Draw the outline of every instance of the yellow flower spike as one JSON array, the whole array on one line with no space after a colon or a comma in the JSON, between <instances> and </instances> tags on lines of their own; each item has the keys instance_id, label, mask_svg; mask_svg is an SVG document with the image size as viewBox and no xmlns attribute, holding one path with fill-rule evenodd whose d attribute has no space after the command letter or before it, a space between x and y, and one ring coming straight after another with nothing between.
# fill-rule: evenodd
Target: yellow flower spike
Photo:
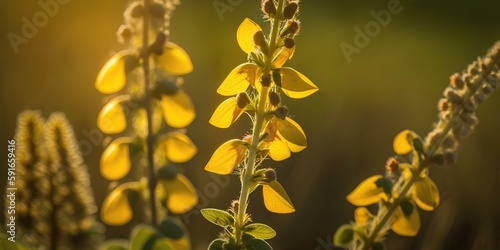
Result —
<instances>
[{"instance_id":1,"label":"yellow flower spike","mask_svg":"<svg viewBox=\"0 0 500 250\"><path fill-rule=\"evenodd\" d=\"M214 153L207 164L204 169L207 171L218 174L225 175L232 173L237 166L245 159L248 149L245 141L240 140L236 139L233 139L226 142L219 147Z\"/></svg>"},{"instance_id":2,"label":"yellow flower spike","mask_svg":"<svg viewBox=\"0 0 500 250\"><path fill-rule=\"evenodd\" d=\"M418 210L412 201L407 204L412 204L413 208L411 214L405 216L401 206L397 208L393 215L393 222L390 228L397 234L403 236L417 236L420 226L420 218Z\"/></svg>"},{"instance_id":3,"label":"yellow flower spike","mask_svg":"<svg viewBox=\"0 0 500 250\"><path fill-rule=\"evenodd\" d=\"M213 126L220 128L227 128L239 118L243 114L246 109L242 109L238 107L237 99L235 97L231 97L220 104L214 112L212 116L209 121Z\"/></svg>"},{"instance_id":4,"label":"yellow flower spike","mask_svg":"<svg viewBox=\"0 0 500 250\"><path fill-rule=\"evenodd\" d=\"M187 126L193 121L196 116L196 114L194 110L194 106L189 96L181 88L173 95L162 95L161 102L164 118L168 125L174 128L182 128Z\"/></svg>"},{"instance_id":5,"label":"yellow flower spike","mask_svg":"<svg viewBox=\"0 0 500 250\"><path fill-rule=\"evenodd\" d=\"M163 69L168 73L172 75L183 75L192 72L193 66L190 58L188 54L180 47L174 43L170 42L166 43L164 51L162 55L157 57L158 62Z\"/></svg>"},{"instance_id":6,"label":"yellow flower spike","mask_svg":"<svg viewBox=\"0 0 500 250\"><path fill-rule=\"evenodd\" d=\"M289 148L286 142L279 137L277 135L269 145L269 156L275 161L281 161L286 159L290 157L291 153Z\"/></svg>"},{"instance_id":7,"label":"yellow flower spike","mask_svg":"<svg viewBox=\"0 0 500 250\"><path fill-rule=\"evenodd\" d=\"M232 96L237 94L237 93L246 91L249 86L254 84L256 80L258 68L257 64L249 63L245 63L240 65L233 69L218 88L217 93L224 96Z\"/></svg>"},{"instance_id":8,"label":"yellow flower spike","mask_svg":"<svg viewBox=\"0 0 500 250\"><path fill-rule=\"evenodd\" d=\"M356 206L367 206L379 202L383 198L388 197L384 192L383 188L376 185L376 181L377 181L384 176L380 175L376 175L368 178L362 182L347 196L347 200L352 204Z\"/></svg>"},{"instance_id":9,"label":"yellow flower spike","mask_svg":"<svg viewBox=\"0 0 500 250\"><path fill-rule=\"evenodd\" d=\"M159 139L160 145L161 143L162 148L166 153L168 160L174 163L183 163L189 161L197 152L197 148L188 136L181 132L171 132L163 136Z\"/></svg>"},{"instance_id":10,"label":"yellow flower spike","mask_svg":"<svg viewBox=\"0 0 500 250\"><path fill-rule=\"evenodd\" d=\"M299 72L291 68L285 68L279 68L282 76L282 81L281 86L282 90L285 94L291 98L298 99L304 98L318 91L318 87L312 83L312 81L305 76Z\"/></svg>"},{"instance_id":11,"label":"yellow flower spike","mask_svg":"<svg viewBox=\"0 0 500 250\"><path fill-rule=\"evenodd\" d=\"M181 214L186 212L192 209L196 205L198 201L198 197L195 189L192 184L185 176L181 174L177 174L175 179L169 180L158 180L164 188L164 192L166 193L167 197L166 203L168 210L176 214Z\"/></svg>"},{"instance_id":12,"label":"yellow flower spike","mask_svg":"<svg viewBox=\"0 0 500 250\"><path fill-rule=\"evenodd\" d=\"M97 90L104 94L111 94L115 93L119 91L125 86L126 82L127 68L126 70L127 63L127 59L130 58L130 59L134 58L133 54L129 50L125 50L117 53L108 60L102 68L99 73L96 80L95 86Z\"/></svg>"},{"instance_id":13,"label":"yellow flower spike","mask_svg":"<svg viewBox=\"0 0 500 250\"><path fill-rule=\"evenodd\" d=\"M393 148L396 153L400 155L402 155L406 154L410 152L414 149L413 143L413 139L417 138L418 136L416 133L410 130L405 130L396 135L396 136L393 142Z\"/></svg>"},{"instance_id":14,"label":"yellow flower spike","mask_svg":"<svg viewBox=\"0 0 500 250\"><path fill-rule=\"evenodd\" d=\"M130 100L130 96L119 96L114 98L105 105L100 112L98 116L97 127L103 132L109 134L116 134L124 131L127 125L127 121L124 110L123 106L123 102Z\"/></svg>"},{"instance_id":15,"label":"yellow flower spike","mask_svg":"<svg viewBox=\"0 0 500 250\"><path fill-rule=\"evenodd\" d=\"M274 180L267 184L263 185L263 197L266 208L270 211L276 213L284 214L291 213L295 211L295 209L288 195L282 186L278 181Z\"/></svg>"},{"instance_id":16,"label":"yellow flower spike","mask_svg":"<svg viewBox=\"0 0 500 250\"><path fill-rule=\"evenodd\" d=\"M122 137L117 139L110 143L101 156L100 163L100 171L103 177L111 181L118 180L122 178L128 174L130 170L131 166L130 159L130 151L129 147L132 142L133 144L133 138L129 137Z\"/></svg>"},{"instance_id":17,"label":"yellow flower spike","mask_svg":"<svg viewBox=\"0 0 500 250\"><path fill-rule=\"evenodd\" d=\"M132 218L132 210L130 206L130 202L127 194L131 190L136 189L139 184L135 182L129 182L122 184L116 188L104 199L101 211L101 217L102 221L109 225L118 226L123 225L129 222Z\"/></svg>"},{"instance_id":18,"label":"yellow flower spike","mask_svg":"<svg viewBox=\"0 0 500 250\"><path fill-rule=\"evenodd\" d=\"M261 27L252 20L248 18L244 18L246 19L242 22L238 28L237 33L237 40L240 47L247 54L253 51L255 46L253 41L253 37L254 33L258 31L262 31Z\"/></svg>"},{"instance_id":19,"label":"yellow flower spike","mask_svg":"<svg viewBox=\"0 0 500 250\"><path fill-rule=\"evenodd\" d=\"M355 209L354 215L356 224L360 226L365 226L369 220L373 218L373 216L368 210L366 207L359 207Z\"/></svg>"},{"instance_id":20,"label":"yellow flower spike","mask_svg":"<svg viewBox=\"0 0 500 250\"><path fill-rule=\"evenodd\" d=\"M303 130L297 122L286 116L285 120L280 120L282 119L275 118L277 121L277 125L278 135L283 137L286 141L288 146L292 152L299 152L304 149L307 145L307 140L305 134Z\"/></svg>"},{"instance_id":21,"label":"yellow flower spike","mask_svg":"<svg viewBox=\"0 0 500 250\"><path fill-rule=\"evenodd\" d=\"M427 178L422 178L416 181L415 181L413 189L413 194L416 204L422 209L426 211L431 211L435 209L440 203L440 199L439 192L436 185L430 178L426 177Z\"/></svg>"}]
</instances>

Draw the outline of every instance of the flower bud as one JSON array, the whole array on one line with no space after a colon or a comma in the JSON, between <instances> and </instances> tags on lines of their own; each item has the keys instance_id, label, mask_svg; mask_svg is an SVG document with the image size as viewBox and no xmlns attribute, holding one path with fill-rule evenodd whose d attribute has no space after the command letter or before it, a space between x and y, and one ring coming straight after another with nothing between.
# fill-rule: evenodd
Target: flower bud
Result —
<instances>
[{"instance_id":1,"label":"flower bud","mask_svg":"<svg viewBox=\"0 0 500 250\"><path fill-rule=\"evenodd\" d=\"M274 112L275 116L280 119L283 120L285 120L288 114L288 109L286 107L282 106L278 107Z\"/></svg>"},{"instance_id":2,"label":"flower bud","mask_svg":"<svg viewBox=\"0 0 500 250\"><path fill-rule=\"evenodd\" d=\"M121 25L118 30L117 32L117 36L120 43L124 44L125 43L132 37L132 32L129 26L127 25Z\"/></svg>"},{"instance_id":3,"label":"flower bud","mask_svg":"<svg viewBox=\"0 0 500 250\"><path fill-rule=\"evenodd\" d=\"M231 207L235 214L239 213L238 212L239 206L239 201L237 200L233 200L231 204Z\"/></svg>"},{"instance_id":4,"label":"flower bud","mask_svg":"<svg viewBox=\"0 0 500 250\"><path fill-rule=\"evenodd\" d=\"M478 120L476 116L472 113L462 112L460 115L461 120L466 124L470 126L475 126L478 122Z\"/></svg>"},{"instance_id":5,"label":"flower bud","mask_svg":"<svg viewBox=\"0 0 500 250\"><path fill-rule=\"evenodd\" d=\"M263 75L260 80L260 81L262 85L262 86L267 87L269 87L271 83L271 76L269 75Z\"/></svg>"},{"instance_id":6,"label":"flower bud","mask_svg":"<svg viewBox=\"0 0 500 250\"><path fill-rule=\"evenodd\" d=\"M463 104L464 111L471 113L475 112L476 108L476 106L474 102L470 98L466 100L465 100Z\"/></svg>"},{"instance_id":7,"label":"flower bud","mask_svg":"<svg viewBox=\"0 0 500 250\"><path fill-rule=\"evenodd\" d=\"M173 165L172 164L168 164L159 168L157 174L158 178L164 180L171 180L175 179L175 178L179 172L177 168Z\"/></svg>"},{"instance_id":8,"label":"flower bud","mask_svg":"<svg viewBox=\"0 0 500 250\"><path fill-rule=\"evenodd\" d=\"M156 85L155 92L156 92L161 95L171 95L169 96L176 94L179 89L179 87L175 78L165 77L159 77L156 81Z\"/></svg>"},{"instance_id":9,"label":"flower bud","mask_svg":"<svg viewBox=\"0 0 500 250\"><path fill-rule=\"evenodd\" d=\"M451 102L457 104L461 104L463 101L462 97L459 96L453 89L448 87L448 88L445 89L444 96Z\"/></svg>"},{"instance_id":10,"label":"flower bud","mask_svg":"<svg viewBox=\"0 0 500 250\"><path fill-rule=\"evenodd\" d=\"M499 85L499 81L498 77L497 77L494 75L489 75L486 80L487 80L487 82L492 88L496 89Z\"/></svg>"},{"instance_id":11,"label":"flower bud","mask_svg":"<svg viewBox=\"0 0 500 250\"><path fill-rule=\"evenodd\" d=\"M440 166L444 165L445 161L444 155L440 154L436 154L432 156L431 155L430 161L435 164Z\"/></svg>"},{"instance_id":12,"label":"flower bud","mask_svg":"<svg viewBox=\"0 0 500 250\"><path fill-rule=\"evenodd\" d=\"M163 5L157 2L152 2L149 8L149 10L151 14L153 17L161 19L164 18L166 11Z\"/></svg>"},{"instance_id":13,"label":"flower bud","mask_svg":"<svg viewBox=\"0 0 500 250\"><path fill-rule=\"evenodd\" d=\"M289 49L293 48L295 46L295 42L293 38L286 38L284 42L285 47Z\"/></svg>"},{"instance_id":14,"label":"flower bud","mask_svg":"<svg viewBox=\"0 0 500 250\"><path fill-rule=\"evenodd\" d=\"M445 153L444 156L446 164L452 164L456 163L456 153L453 151L449 151Z\"/></svg>"},{"instance_id":15,"label":"flower bud","mask_svg":"<svg viewBox=\"0 0 500 250\"><path fill-rule=\"evenodd\" d=\"M241 109L244 109L250 102L250 100L246 92L239 92L236 97L238 107Z\"/></svg>"},{"instance_id":16,"label":"flower bud","mask_svg":"<svg viewBox=\"0 0 500 250\"><path fill-rule=\"evenodd\" d=\"M486 84L481 88L483 89L481 89L484 94L488 96L488 95L492 94L494 90L493 87L488 84Z\"/></svg>"},{"instance_id":17,"label":"flower bud","mask_svg":"<svg viewBox=\"0 0 500 250\"><path fill-rule=\"evenodd\" d=\"M269 16L269 17L274 18L276 14L276 7L273 0L267 0L263 2L262 7L262 11Z\"/></svg>"},{"instance_id":18,"label":"flower bud","mask_svg":"<svg viewBox=\"0 0 500 250\"><path fill-rule=\"evenodd\" d=\"M456 147L456 143L457 143L456 139L450 136L446 137L443 141L442 144L441 144L443 148L449 149L454 148Z\"/></svg>"},{"instance_id":19,"label":"flower bud","mask_svg":"<svg viewBox=\"0 0 500 250\"><path fill-rule=\"evenodd\" d=\"M391 157L391 159L390 157L386 163L386 169L392 173L396 173L399 169L399 163L395 158Z\"/></svg>"},{"instance_id":20,"label":"flower bud","mask_svg":"<svg viewBox=\"0 0 500 250\"><path fill-rule=\"evenodd\" d=\"M480 104L484 102L486 99L486 95L485 97L484 93L480 92L476 92L474 95L474 99L476 102L476 103Z\"/></svg>"},{"instance_id":21,"label":"flower bud","mask_svg":"<svg viewBox=\"0 0 500 250\"><path fill-rule=\"evenodd\" d=\"M479 71L477 67L475 66L477 66L475 62L474 64L469 65L468 70L468 71L471 75L475 75L479 74Z\"/></svg>"},{"instance_id":22,"label":"flower bud","mask_svg":"<svg viewBox=\"0 0 500 250\"><path fill-rule=\"evenodd\" d=\"M280 95L277 93L273 91L272 91L270 92L269 93L269 97L270 103L274 106L278 106L280 104L281 100Z\"/></svg>"},{"instance_id":23,"label":"flower bud","mask_svg":"<svg viewBox=\"0 0 500 250\"><path fill-rule=\"evenodd\" d=\"M450 82L453 87L457 89L463 89L464 85L465 85L459 74L455 73L450 78Z\"/></svg>"},{"instance_id":24,"label":"flower bud","mask_svg":"<svg viewBox=\"0 0 500 250\"><path fill-rule=\"evenodd\" d=\"M165 33L161 32L160 31L157 35L155 42L151 45L150 49L154 54L159 55L163 54L166 41L167 41L167 36Z\"/></svg>"},{"instance_id":25,"label":"flower bud","mask_svg":"<svg viewBox=\"0 0 500 250\"><path fill-rule=\"evenodd\" d=\"M300 26L298 22L293 20L294 21L289 21L288 24L288 30L293 34L297 34L300 29Z\"/></svg>"},{"instance_id":26,"label":"flower bud","mask_svg":"<svg viewBox=\"0 0 500 250\"><path fill-rule=\"evenodd\" d=\"M265 41L266 43L264 35L262 30L259 30L255 32L253 36L253 40L255 45L260 46L264 45Z\"/></svg>"},{"instance_id":27,"label":"flower bud","mask_svg":"<svg viewBox=\"0 0 500 250\"><path fill-rule=\"evenodd\" d=\"M128 12L130 17L134 18L138 18L143 16L144 8L142 4L143 3L137 2L133 2L128 8Z\"/></svg>"},{"instance_id":28,"label":"flower bud","mask_svg":"<svg viewBox=\"0 0 500 250\"><path fill-rule=\"evenodd\" d=\"M298 7L298 3L296 2L292 2L289 4L284 8L283 15L286 19L292 19L295 15L297 11Z\"/></svg>"},{"instance_id":29,"label":"flower bud","mask_svg":"<svg viewBox=\"0 0 500 250\"><path fill-rule=\"evenodd\" d=\"M439 111L442 111L443 112L448 110L449 108L449 106L448 99L444 98L441 98L438 103L438 107Z\"/></svg>"},{"instance_id":30,"label":"flower bud","mask_svg":"<svg viewBox=\"0 0 500 250\"><path fill-rule=\"evenodd\" d=\"M267 180L271 181L275 181L277 178L276 172L272 169L267 169L265 173L265 176Z\"/></svg>"}]
</instances>

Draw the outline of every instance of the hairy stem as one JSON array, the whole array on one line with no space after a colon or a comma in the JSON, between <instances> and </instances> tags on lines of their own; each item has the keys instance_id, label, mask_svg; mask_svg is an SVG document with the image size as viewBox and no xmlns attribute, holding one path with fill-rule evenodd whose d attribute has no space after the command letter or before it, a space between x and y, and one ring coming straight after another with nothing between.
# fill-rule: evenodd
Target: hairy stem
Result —
<instances>
[{"instance_id":1,"label":"hairy stem","mask_svg":"<svg viewBox=\"0 0 500 250\"><path fill-rule=\"evenodd\" d=\"M256 163L256 159L258 151L258 145L260 141L260 135L264 125L265 106L269 92L269 87L265 87L263 86L260 92L255 116L255 120L252 131L252 143L249 150L248 159L243 169L241 181L241 190L239 200L239 207L237 211L235 226L236 242L237 246L241 244L242 232L241 230L245 222L246 211L248 204L250 189L251 178L254 173ZM266 57L266 63L263 75L270 75L273 56L276 45L277 35L278 35L281 16L284 3L284 0L279 0L277 9L277 13L272 26L269 51Z\"/></svg>"},{"instance_id":2,"label":"hairy stem","mask_svg":"<svg viewBox=\"0 0 500 250\"><path fill-rule=\"evenodd\" d=\"M148 183L150 203L151 215L151 225L156 227L157 223L156 198L155 195L156 182L155 169L153 155L153 150L155 138L153 130L152 121L152 111L150 87L150 75L149 52L149 19L150 19L148 10L150 5L151 0L144 0L143 26L143 44L142 48L144 79L144 87L145 103L144 101L147 117L147 136L146 140L147 146L147 158L149 173Z\"/></svg>"}]
</instances>

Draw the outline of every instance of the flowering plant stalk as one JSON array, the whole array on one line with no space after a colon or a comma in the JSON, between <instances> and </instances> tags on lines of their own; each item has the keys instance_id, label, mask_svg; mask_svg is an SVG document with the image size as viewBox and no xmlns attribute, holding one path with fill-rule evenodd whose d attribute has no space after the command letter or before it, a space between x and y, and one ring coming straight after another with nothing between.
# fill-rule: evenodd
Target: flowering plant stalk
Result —
<instances>
[{"instance_id":1,"label":"flowering plant stalk","mask_svg":"<svg viewBox=\"0 0 500 250\"><path fill-rule=\"evenodd\" d=\"M486 56L478 58L461 74L453 74L450 79L450 85L444 90L444 97L439 102L439 119L431 132L423 139L415 132L408 130L404 130L395 137L393 145L396 156L389 158L386 165L386 174L369 177L360 184L347 196L347 200L354 205L359 206L355 211L355 222L340 227L335 234L334 241L335 245L351 249L384 249L384 238L390 229L401 236L417 236L420 226L420 219L417 207L426 211L432 211L440 204L440 197L437 187L429 176L429 168L447 164L452 164L456 162L458 144L459 140L470 135L478 123L476 109L499 87L500 71L500 42L497 42L489 51ZM371 214L366 207L372 204L378 204L379 209L376 214Z\"/></svg>"},{"instance_id":2,"label":"flowering plant stalk","mask_svg":"<svg viewBox=\"0 0 500 250\"><path fill-rule=\"evenodd\" d=\"M282 104L280 93L282 92L289 97L297 99L306 97L319 90L308 78L292 68L283 67L284 63L293 56L295 49L295 36L299 33L300 25L297 16L300 2L285 0L263 0L262 10L271 27L270 33L266 36L259 25L247 18L242 22L237 31L237 41L242 50L248 54L248 61L232 70L216 91L220 94L229 97L219 105L210 119L211 124L220 128L227 128L245 112L249 115L253 124L252 131L241 139L232 139L222 144L214 153L204 169L210 172L223 175L235 173L240 176L241 186L240 196L237 201L233 201L229 211L214 209L203 209L202 213L207 220L225 229L220 239L216 239L210 244L209 249L272 249L265 240L275 237L276 232L270 227L260 223L253 223L247 211L249 196L257 187L262 186L265 207L270 211L277 213L291 213L296 210L285 190L277 180L276 173L273 169L263 167L265 159L270 158L276 161L286 160L294 152L299 152L307 146L306 136L299 124L287 116L289 110Z\"/></svg>"},{"instance_id":3,"label":"flowering plant stalk","mask_svg":"<svg viewBox=\"0 0 500 250\"><path fill-rule=\"evenodd\" d=\"M96 80L96 89L105 94L114 94L127 87L123 93L115 96L103 107L98 117L98 127L107 134L117 134L126 130L130 123L132 128L129 136L120 137L111 142L102 154L100 169L103 177L111 181L119 181L132 172L139 180L120 184L105 198L101 211L101 219L109 225L120 226L130 222L134 216L138 219L145 217L149 221L148 225L141 224L135 227L130 242L108 242L106 249L120 246L126 249L148 249L152 248L171 249L190 249L189 237L183 224L171 216L167 216L169 212L174 214L185 213L197 204L197 194L191 183L174 164L187 162L196 154L197 148L185 134L185 129L195 118L193 104L181 87L183 82L180 76L191 72L193 68L190 58L184 50L168 40L171 13L180 2L177 0L139 0L131 2L124 14L125 22L118 31L119 40L129 47L115 54L102 68Z\"/></svg>"}]
</instances>

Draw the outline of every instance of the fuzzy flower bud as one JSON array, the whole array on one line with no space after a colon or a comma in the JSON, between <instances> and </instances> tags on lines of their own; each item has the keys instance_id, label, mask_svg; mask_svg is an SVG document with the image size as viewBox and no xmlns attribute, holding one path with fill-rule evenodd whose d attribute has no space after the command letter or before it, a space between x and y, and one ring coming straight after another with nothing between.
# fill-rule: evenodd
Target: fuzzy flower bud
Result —
<instances>
[{"instance_id":1,"label":"fuzzy flower bud","mask_svg":"<svg viewBox=\"0 0 500 250\"><path fill-rule=\"evenodd\" d=\"M454 73L450 78L450 82L453 87L457 89L463 89L464 85L465 85L463 81L458 73Z\"/></svg>"},{"instance_id":2,"label":"fuzzy flower bud","mask_svg":"<svg viewBox=\"0 0 500 250\"><path fill-rule=\"evenodd\" d=\"M157 2L152 2L154 3L151 3L149 10L152 16L159 19L164 18L166 11L163 5Z\"/></svg>"},{"instance_id":3,"label":"fuzzy flower bud","mask_svg":"<svg viewBox=\"0 0 500 250\"><path fill-rule=\"evenodd\" d=\"M258 46L262 46L265 42L265 38L262 30L259 30L254 33L253 38L254 44Z\"/></svg>"},{"instance_id":4,"label":"fuzzy flower bud","mask_svg":"<svg viewBox=\"0 0 500 250\"><path fill-rule=\"evenodd\" d=\"M144 11L144 7L143 7L142 3L138 2L132 2L128 9L129 16L133 18L137 18L142 17Z\"/></svg>"},{"instance_id":5,"label":"fuzzy flower bud","mask_svg":"<svg viewBox=\"0 0 500 250\"><path fill-rule=\"evenodd\" d=\"M272 105L275 106L279 105L281 101L280 95L277 93L273 91L269 92L269 100Z\"/></svg>"},{"instance_id":6,"label":"fuzzy flower bud","mask_svg":"<svg viewBox=\"0 0 500 250\"><path fill-rule=\"evenodd\" d=\"M273 0L265 0L262 5L262 9L263 13L267 14L269 17L274 18L276 14L276 7Z\"/></svg>"},{"instance_id":7,"label":"fuzzy flower bud","mask_svg":"<svg viewBox=\"0 0 500 250\"><path fill-rule=\"evenodd\" d=\"M295 15L297 11L298 7L298 3L296 2L292 2L284 8L284 10L283 14L286 19L292 19Z\"/></svg>"},{"instance_id":8,"label":"fuzzy flower bud","mask_svg":"<svg viewBox=\"0 0 500 250\"><path fill-rule=\"evenodd\" d=\"M265 173L266 180L267 178L269 181L273 181L277 179L277 177L276 172L272 169L267 169Z\"/></svg>"},{"instance_id":9,"label":"fuzzy flower bud","mask_svg":"<svg viewBox=\"0 0 500 250\"><path fill-rule=\"evenodd\" d=\"M399 163L395 158L391 157L391 159L390 157L386 163L386 169L392 173L396 173L399 169Z\"/></svg>"},{"instance_id":10,"label":"fuzzy flower bud","mask_svg":"<svg viewBox=\"0 0 500 250\"><path fill-rule=\"evenodd\" d=\"M237 94L236 98L238 107L241 109L245 108L250 102L250 100L246 92L241 92Z\"/></svg>"},{"instance_id":11,"label":"fuzzy flower bud","mask_svg":"<svg viewBox=\"0 0 500 250\"><path fill-rule=\"evenodd\" d=\"M262 85L262 86L267 87L269 87L271 83L271 79L270 75L263 75L260 80L260 81Z\"/></svg>"},{"instance_id":12,"label":"fuzzy flower bud","mask_svg":"<svg viewBox=\"0 0 500 250\"><path fill-rule=\"evenodd\" d=\"M295 42L293 38L286 38L284 42L285 47L289 49L294 47L295 46Z\"/></svg>"},{"instance_id":13,"label":"fuzzy flower bud","mask_svg":"<svg viewBox=\"0 0 500 250\"><path fill-rule=\"evenodd\" d=\"M274 112L275 116L282 120L285 120L288 114L288 109L286 107L282 106L278 107Z\"/></svg>"}]
</instances>

